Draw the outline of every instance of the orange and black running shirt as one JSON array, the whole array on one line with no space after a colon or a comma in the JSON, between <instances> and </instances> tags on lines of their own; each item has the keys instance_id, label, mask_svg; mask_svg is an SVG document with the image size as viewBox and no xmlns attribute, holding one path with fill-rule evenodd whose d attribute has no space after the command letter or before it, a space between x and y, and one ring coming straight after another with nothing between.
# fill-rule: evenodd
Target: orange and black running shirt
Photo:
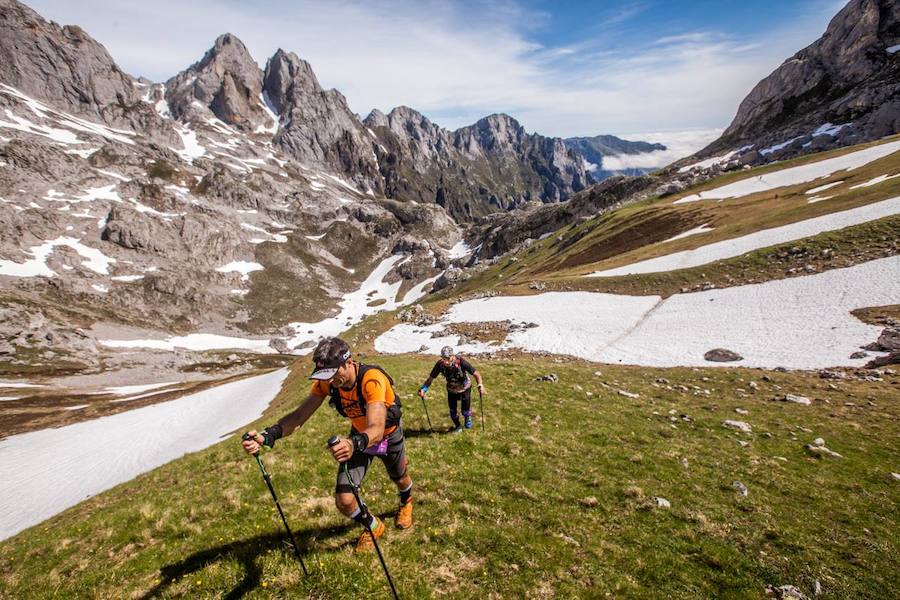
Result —
<instances>
[{"instance_id":1,"label":"orange and black running shirt","mask_svg":"<svg viewBox=\"0 0 900 600\"><path fill-rule=\"evenodd\" d=\"M386 375L376 368L370 368L364 374L361 388L366 405L374 403L384 403L386 410L395 403L395 395L391 385ZM357 384L350 390L339 389L340 399L343 411L350 418L353 428L358 432L363 432L367 426L367 420L360 407L357 397ZM328 399L331 393L331 385L326 381L317 380L312 384L311 395ZM398 426L385 427L384 435L385 437L393 432Z\"/></svg>"}]
</instances>

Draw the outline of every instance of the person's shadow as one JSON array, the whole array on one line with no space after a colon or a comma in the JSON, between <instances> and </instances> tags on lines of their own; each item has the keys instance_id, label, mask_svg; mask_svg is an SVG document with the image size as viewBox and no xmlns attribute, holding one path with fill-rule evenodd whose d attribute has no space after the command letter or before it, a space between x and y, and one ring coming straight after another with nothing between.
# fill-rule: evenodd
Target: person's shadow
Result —
<instances>
[{"instance_id":1,"label":"person's shadow","mask_svg":"<svg viewBox=\"0 0 900 600\"><path fill-rule=\"evenodd\" d=\"M438 427L433 430L427 428L419 429L409 429L405 428L403 429L404 437L411 438L426 436L450 434L454 432L454 428L448 428Z\"/></svg>"},{"instance_id":2,"label":"person's shadow","mask_svg":"<svg viewBox=\"0 0 900 600\"><path fill-rule=\"evenodd\" d=\"M280 550L295 558L289 540L284 532L279 531L233 542L197 552L176 563L162 567L160 583L142 596L142 600L159 597L172 583L213 563L225 560L235 560L243 566L244 577L235 587L222 597L227 600L235 600L242 597L260 584L262 571L257 562L258 557L272 551ZM333 537L345 533L354 525L351 521L347 523L326 528L319 528L294 533L308 569L312 566L307 558L310 542ZM353 542L349 541L337 547L341 548ZM297 569L301 568L298 562Z\"/></svg>"}]
</instances>

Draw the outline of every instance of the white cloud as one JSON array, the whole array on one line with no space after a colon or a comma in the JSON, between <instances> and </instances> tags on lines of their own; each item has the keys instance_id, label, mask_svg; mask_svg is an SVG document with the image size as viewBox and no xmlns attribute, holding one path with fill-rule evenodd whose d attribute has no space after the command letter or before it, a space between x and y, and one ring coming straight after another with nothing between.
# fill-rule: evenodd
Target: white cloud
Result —
<instances>
[{"instance_id":1,"label":"white cloud","mask_svg":"<svg viewBox=\"0 0 900 600\"><path fill-rule=\"evenodd\" d=\"M603 36L547 47L534 43L532 34L548 15L528 10L512 1L485 5L379 0L361 4L282 0L248 3L231 0L159 0L153 3L135 0L105 1L32 0L29 4L46 17L64 23L76 23L102 42L125 71L164 81L200 58L218 34L228 31L240 37L261 64L280 46L310 61L323 86L340 89L353 109L364 116L372 107L387 110L400 104L417 108L444 127L455 128L494 112L509 112L530 131L563 136L629 131L722 127L728 124L745 93L784 59L823 32L828 14L810 15L808 22L767 34L766 39L731 39L718 32L693 31L661 38L644 47L618 52L603 46ZM607 25L630 18L648 7L645 3L636 3L609 17Z\"/></svg>"},{"instance_id":2,"label":"white cloud","mask_svg":"<svg viewBox=\"0 0 900 600\"><path fill-rule=\"evenodd\" d=\"M690 155L698 151L719 137L724 129L718 128L681 131L627 133L621 136L625 139L646 141L666 145L666 150L629 155L611 156L604 157L602 168L606 170L623 170L631 168L640 168L655 169L663 167L679 159Z\"/></svg>"}]
</instances>

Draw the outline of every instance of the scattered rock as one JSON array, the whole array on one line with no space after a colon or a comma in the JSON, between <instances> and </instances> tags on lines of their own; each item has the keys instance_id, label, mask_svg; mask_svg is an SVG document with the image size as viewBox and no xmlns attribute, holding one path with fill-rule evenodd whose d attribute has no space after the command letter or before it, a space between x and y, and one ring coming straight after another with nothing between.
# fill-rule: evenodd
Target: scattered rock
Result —
<instances>
[{"instance_id":1,"label":"scattered rock","mask_svg":"<svg viewBox=\"0 0 900 600\"><path fill-rule=\"evenodd\" d=\"M559 380L558 376L552 373L535 378L535 381L545 381L553 383L557 383Z\"/></svg>"},{"instance_id":2,"label":"scattered rock","mask_svg":"<svg viewBox=\"0 0 900 600\"><path fill-rule=\"evenodd\" d=\"M754 390L758 390L759 389L759 385L757 382L753 381L752 381L748 383L748 387L749 387Z\"/></svg>"},{"instance_id":3,"label":"scattered rock","mask_svg":"<svg viewBox=\"0 0 900 600\"><path fill-rule=\"evenodd\" d=\"M658 508L668 509L672 507L670 501L662 497L657 497L653 498Z\"/></svg>"},{"instance_id":4,"label":"scattered rock","mask_svg":"<svg viewBox=\"0 0 900 600\"><path fill-rule=\"evenodd\" d=\"M557 533L553 535L560 539L561 539L567 543L576 547L580 547L580 543L573 538L565 534L561 533Z\"/></svg>"},{"instance_id":5,"label":"scattered rock","mask_svg":"<svg viewBox=\"0 0 900 600\"><path fill-rule=\"evenodd\" d=\"M734 481L731 486L736 490L737 490L740 495L746 497L749 492L748 488L742 483L739 481Z\"/></svg>"},{"instance_id":6,"label":"scattered rock","mask_svg":"<svg viewBox=\"0 0 900 600\"><path fill-rule=\"evenodd\" d=\"M825 440L820 437L813 440L812 444L815 446L821 447L825 446Z\"/></svg>"},{"instance_id":7,"label":"scattered rock","mask_svg":"<svg viewBox=\"0 0 900 600\"><path fill-rule=\"evenodd\" d=\"M290 348L287 343L285 339L281 338L272 338L269 343L269 346L281 354L286 354L290 353Z\"/></svg>"},{"instance_id":8,"label":"scattered rock","mask_svg":"<svg viewBox=\"0 0 900 600\"><path fill-rule=\"evenodd\" d=\"M748 415L749 413L750 412L745 409L741 408L737 408L736 407L735 412L742 415Z\"/></svg>"},{"instance_id":9,"label":"scattered rock","mask_svg":"<svg viewBox=\"0 0 900 600\"><path fill-rule=\"evenodd\" d=\"M591 508L595 507L599 505L598 498L591 496L580 499L579 502L581 505L586 507Z\"/></svg>"},{"instance_id":10,"label":"scattered rock","mask_svg":"<svg viewBox=\"0 0 900 600\"><path fill-rule=\"evenodd\" d=\"M546 285L542 282L532 282L529 286L530 289L535 290L541 291L546 289Z\"/></svg>"},{"instance_id":11,"label":"scattered rock","mask_svg":"<svg viewBox=\"0 0 900 600\"><path fill-rule=\"evenodd\" d=\"M767 586L766 590L766 594L774 597L778 600L809 600L799 589L792 585L783 585L777 587L771 586Z\"/></svg>"},{"instance_id":12,"label":"scattered rock","mask_svg":"<svg viewBox=\"0 0 900 600\"><path fill-rule=\"evenodd\" d=\"M704 359L711 362L731 362L743 360L743 357L736 353L730 350L722 348L717 348L706 352L704 355Z\"/></svg>"},{"instance_id":13,"label":"scattered rock","mask_svg":"<svg viewBox=\"0 0 900 600\"><path fill-rule=\"evenodd\" d=\"M861 359L866 358L869 356L867 352L863 351L857 351L852 353L849 357L851 359Z\"/></svg>"},{"instance_id":14,"label":"scattered rock","mask_svg":"<svg viewBox=\"0 0 900 600\"><path fill-rule=\"evenodd\" d=\"M891 475L894 480L899 481L900 481L900 473L898 473L892 472Z\"/></svg>"},{"instance_id":15,"label":"scattered rock","mask_svg":"<svg viewBox=\"0 0 900 600\"><path fill-rule=\"evenodd\" d=\"M633 393L625 391L620 389L617 393L621 396L634 399L638 398L641 396L637 393Z\"/></svg>"},{"instance_id":16,"label":"scattered rock","mask_svg":"<svg viewBox=\"0 0 900 600\"><path fill-rule=\"evenodd\" d=\"M883 330L876 342L881 349L888 352L895 351L900 351L900 328L892 327Z\"/></svg>"},{"instance_id":17,"label":"scattered rock","mask_svg":"<svg viewBox=\"0 0 900 600\"><path fill-rule=\"evenodd\" d=\"M782 397L778 398L781 400L787 402L800 404L805 405L809 405L813 402L808 398L803 396L792 394L787 394Z\"/></svg>"},{"instance_id":18,"label":"scattered rock","mask_svg":"<svg viewBox=\"0 0 900 600\"><path fill-rule=\"evenodd\" d=\"M864 367L869 369L873 369L892 364L900 364L900 351L895 351L885 356L878 357L865 364Z\"/></svg>"},{"instance_id":19,"label":"scattered rock","mask_svg":"<svg viewBox=\"0 0 900 600\"><path fill-rule=\"evenodd\" d=\"M819 377L823 379L837 380L846 379L846 376L844 372L831 370L820 370L818 373Z\"/></svg>"},{"instance_id":20,"label":"scattered rock","mask_svg":"<svg viewBox=\"0 0 900 600\"><path fill-rule=\"evenodd\" d=\"M749 433L752 432L752 427L747 423L742 421L730 420L725 420L723 423L724 426L731 428L736 429L740 431Z\"/></svg>"},{"instance_id":21,"label":"scattered rock","mask_svg":"<svg viewBox=\"0 0 900 600\"><path fill-rule=\"evenodd\" d=\"M843 458L842 455L829 449L823 445L806 444L804 448L806 449L809 454L817 458L821 458L825 457L830 458Z\"/></svg>"}]
</instances>

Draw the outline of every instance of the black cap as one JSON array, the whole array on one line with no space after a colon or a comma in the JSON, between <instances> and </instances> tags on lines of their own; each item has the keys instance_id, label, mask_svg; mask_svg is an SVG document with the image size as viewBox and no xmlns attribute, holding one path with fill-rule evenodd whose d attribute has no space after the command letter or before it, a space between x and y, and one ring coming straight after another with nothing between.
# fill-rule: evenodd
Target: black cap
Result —
<instances>
[{"instance_id":1,"label":"black cap","mask_svg":"<svg viewBox=\"0 0 900 600\"><path fill-rule=\"evenodd\" d=\"M341 366L350 358L351 354L349 350L347 350L339 356L324 360L317 361L313 372L308 378L312 380L330 380Z\"/></svg>"}]
</instances>

